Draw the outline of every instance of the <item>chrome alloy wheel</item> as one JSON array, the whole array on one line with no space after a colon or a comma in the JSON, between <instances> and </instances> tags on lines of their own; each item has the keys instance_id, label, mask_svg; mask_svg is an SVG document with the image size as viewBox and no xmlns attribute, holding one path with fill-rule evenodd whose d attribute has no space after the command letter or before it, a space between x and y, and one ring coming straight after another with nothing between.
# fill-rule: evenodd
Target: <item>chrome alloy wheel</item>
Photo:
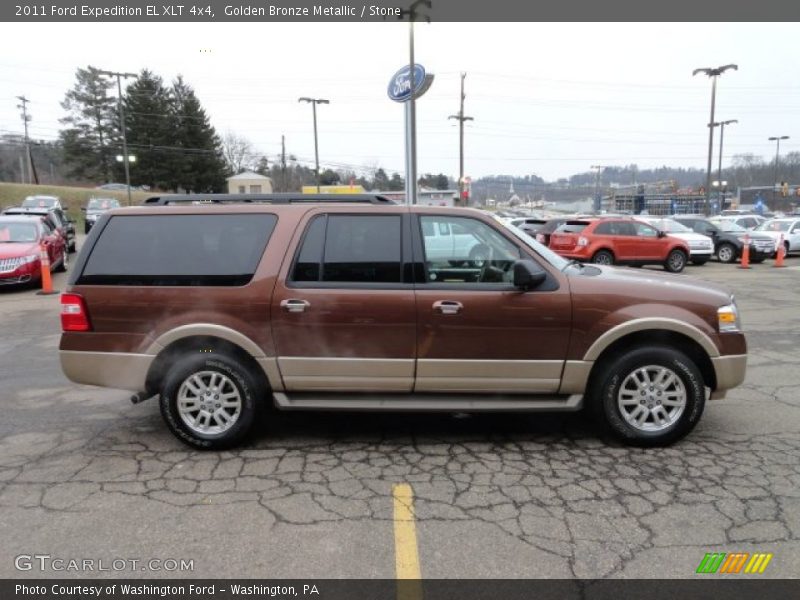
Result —
<instances>
[{"instance_id":1,"label":"chrome alloy wheel","mask_svg":"<svg viewBox=\"0 0 800 600\"><path fill-rule=\"evenodd\" d=\"M655 432L664 430L678 421L685 409L687 400L687 393L683 382L675 372L668 368L658 365L648 365L636 369L627 376L620 387L617 397L617 405L622 416L628 424L638 430L646 432Z\"/></svg>"},{"instance_id":2,"label":"chrome alloy wheel","mask_svg":"<svg viewBox=\"0 0 800 600\"><path fill-rule=\"evenodd\" d=\"M182 383L178 391L177 406L180 417L185 424L195 433L210 435L222 434L232 427L241 415L242 409L242 397L231 379L218 371L200 371L189 376Z\"/></svg>"}]
</instances>

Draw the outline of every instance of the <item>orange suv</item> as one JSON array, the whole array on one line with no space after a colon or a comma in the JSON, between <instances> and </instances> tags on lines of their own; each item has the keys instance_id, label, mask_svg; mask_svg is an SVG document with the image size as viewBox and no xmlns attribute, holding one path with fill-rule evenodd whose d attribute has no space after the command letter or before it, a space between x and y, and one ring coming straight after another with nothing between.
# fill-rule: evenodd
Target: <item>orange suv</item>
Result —
<instances>
[{"instance_id":1,"label":"orange suv","mask_svg":"<svg viewBox=\"0 0 800 600\"><path fill-rule=\"evenodd\" d=\"M517 229L474 209L397 205L378 196L275 195L165 196L140 207L114 209L101 215L85 241L62 298L60 358L63 371L73 382L132 390L134 403L157 395L166 424L180 440L196 448L227 448L241 441L253 427L258 412L270 406L283 410L426 411L573 411L590 407L613 433L630 444L666 445L686 435L700 419L707 398L720 398L744 380L747 356L736 304L729 292L707 283L565 260Z\"/></svg>"},{"instance_id":2,"label":"orange suv","mask_svg":"<svg viewBox=\"0 0 800 600\"><path fill-rule=\"evenodd\" d=\"M607 265L619 264L637 266L656 264L663 265L665 270L678 274L685 268L690 252L689 247L681 240L668 236L651 225L631 218L615 218L582 219L568 221L551 235L549 246L552 250L565 257L585 262Z\"/></svg>"}]
</instances>

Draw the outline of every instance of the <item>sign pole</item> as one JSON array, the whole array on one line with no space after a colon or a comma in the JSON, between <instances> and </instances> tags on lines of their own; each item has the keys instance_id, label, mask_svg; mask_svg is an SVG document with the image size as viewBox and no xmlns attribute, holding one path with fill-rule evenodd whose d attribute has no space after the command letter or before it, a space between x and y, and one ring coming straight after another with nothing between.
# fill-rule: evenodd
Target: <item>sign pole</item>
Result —
<instances>
[{"instance_id":1,"label":"sign pole","mask_svg":"<svg viewBox=\"0 0 800 600\"><path fill-rule=\"evenodd\" d=\"M406 196L408 204L413 205L417 203L416 149L416 108L415 104L416 94L414 44L414 20L412 15L409 20L409 73L411 94L409 99L406 103Z\"/></svg>"}]
</instances>

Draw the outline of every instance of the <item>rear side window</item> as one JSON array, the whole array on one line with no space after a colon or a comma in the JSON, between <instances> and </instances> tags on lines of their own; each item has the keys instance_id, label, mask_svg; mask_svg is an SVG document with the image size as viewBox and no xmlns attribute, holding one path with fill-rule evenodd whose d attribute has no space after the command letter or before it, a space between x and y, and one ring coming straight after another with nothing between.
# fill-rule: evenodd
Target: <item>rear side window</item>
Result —
<instances>
[{"instance_id":1,"label":"rear side window","mask_svg":"<svg viewBox=\"0 0 800 600\"><path fill-rule=\"evenodd\" d=\"M402 279L402 257L401 230L402 217L398 215L326 215L315 217L307 229L292 272L292 282L365 283L400 283Z\"/></svg>"},{"instance_id":2,"label":"rear side window","mask_svg":"<svg viewBox=\"0 0 800 600\"><path fill-rule=\"evenodd\" d=\"M269 214L238 214L234 215L181 215L115 216L111 218L98 239L77 282L83 284L173 286L238 286L247 284L252 278L277 221L277 216Z\"/></svg>"},{"instance_id":3,"label":"rear side window","mask_svg":"<svg viewBox=\"0 0 800 600\"><path fill-rule=\"evenodd\" d=\"M559 227L557 231L564 233L579 233L585 229L589 224L588 222L578 221L568 221Z\"/></svg>"}]
</instances>

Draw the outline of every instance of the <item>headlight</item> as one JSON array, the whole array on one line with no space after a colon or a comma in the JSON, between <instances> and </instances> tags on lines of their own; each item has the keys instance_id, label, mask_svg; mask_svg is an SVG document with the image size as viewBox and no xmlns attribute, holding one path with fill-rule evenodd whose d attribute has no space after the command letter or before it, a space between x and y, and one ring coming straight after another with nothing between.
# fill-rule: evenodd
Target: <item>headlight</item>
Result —
<instances>
[{"instance_id":1,"label":"headlight","mask_svg":"<svg viewBox=\"0 0 800 600\"><path fill-rule=\"evenodd\" d=\"M20 266L22 265L31 263L36 261L40 259L40 258L39 254L32 254L20 258Z\"/></svg>"},{"instance_id":2,"label":"headlight","mask_svg":"<svg viewBox=\"0 0 800 600\"><path fill-rule=\"evenodd\" d=\"M720 332L736 332L741 331L741 324L738 309L735 302L732 297L731 304L718 308L718 327Z\"/></svg>"}]
</instances>

